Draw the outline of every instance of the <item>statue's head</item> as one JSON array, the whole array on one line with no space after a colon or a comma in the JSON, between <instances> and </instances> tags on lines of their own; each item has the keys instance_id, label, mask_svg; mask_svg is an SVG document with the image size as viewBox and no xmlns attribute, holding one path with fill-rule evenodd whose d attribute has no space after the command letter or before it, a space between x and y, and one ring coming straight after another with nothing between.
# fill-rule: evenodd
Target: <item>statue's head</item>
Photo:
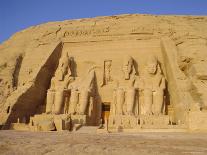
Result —
<instances>
[{"instance_id":1,"label":"statue's head","mask_svg":"<svg viewBox=\"0 0 207 155\"><path fill-rule=\"evenodd\" d=\"M68 57L69 63L71 66L73 62L74 64L74 57Z\"/></svg>"},{"instance_id":2,"label":"statue's head","mask_svg":"<svg viewBox=\"0 0 207 155\"><path fill-rule=\"evenodd\" d=\"M123 70L125 79L128 80L130 79L130 74L132 73L133 69L133 58L130 56L126 56L124 59Z\"/></svg>"},{"instance_id":3,"label":"statue's head","mask_svg":"<svg viewBox=\"0 0 207 155\"><path fill-rule=\"evenodd\" d=\"M156 74L157 70L158 62L156 57L154 56L150 56L147 63L147 72L150 74Z\"/></svg>"}]
</instances>

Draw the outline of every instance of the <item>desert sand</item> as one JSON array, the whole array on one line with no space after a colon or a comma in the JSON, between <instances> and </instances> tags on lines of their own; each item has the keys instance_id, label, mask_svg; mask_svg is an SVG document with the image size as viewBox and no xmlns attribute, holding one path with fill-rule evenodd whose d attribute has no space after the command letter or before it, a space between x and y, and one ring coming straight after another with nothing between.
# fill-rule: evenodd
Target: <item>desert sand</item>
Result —
<instances>
[{"instance_id":1,"label":"desert sand","mask_svg":"<svg viewBox=\"0 0 207 155\"><path fill-rule=\"evenodd\" d=\"M207 155L207 135L204 133L138 133L134 134L130 133L97 134L90 133L81 133L59 132L35 132L11 131L3 131L3 129L0 133L0 154L13 155L26 155L33 154L31 155L42 154L54 154L87 155L127 155L125 154L132 155L158 155L174 155L172 154L181 155Z\"/></svg>"}]
</instances>

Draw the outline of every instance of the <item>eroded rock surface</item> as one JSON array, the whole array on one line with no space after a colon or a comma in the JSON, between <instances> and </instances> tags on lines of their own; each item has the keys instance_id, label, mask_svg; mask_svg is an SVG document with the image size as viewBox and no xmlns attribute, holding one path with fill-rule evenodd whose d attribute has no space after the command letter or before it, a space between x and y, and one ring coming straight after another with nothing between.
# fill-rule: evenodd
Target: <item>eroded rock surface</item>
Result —
<instances>
[{"instance_id":1,"label":"eroded rock surface","mask_svg":"<svg viewBox=\"0 0 207 155\"><path fill-rule=\"evenodd\" d=\"M114 94L118 95L117 103L114 107L120 107L117 109L110 109L115 111L118 110L123 120L128 119L136 124L142 121L151 121L152 125L154 119L166 116L165 120L169 119L169 123L180 124L184 124L187 128L194 115L188 113L193 111L198 119L200 115L205 120L207 105L207 89L206 85L207 75L207 17L203 16L161 16L128 14L118 16L100 17L88 19L69 20L60 22L52 22L32 27L16 33L11 38L0 45L0 125L8 125L22 120L26 123L30 123L30 118L37 114L49 113L68 114L72 111L72 114L85 115L90 118L89 124L98 124L100 117L104 117L109 114L101 110L101 106L113 105L114 101ZM52 89L51 85L54 79L61 74L57 72L61 66L59 66L62 58L66 54L74 60L74 64L70 71L69 75L75 82L67 85L67 88L58 88ZM159 77L146 77L146 71L147 59L151 56L155 56L160 70ZM51 109L47 110L49 100L50 92L57 94L59 98L58 109L56 112ZM146 113L141 110L149 104L147 112L148 117L139 115ZM131 60L125 66L125 60L122 58L130 56ZM114 113L112 125L117 124L116 119L116 113ZM200 121L201 128L207 129L207 127ZM67 97L63 97L65 91L70 93ZM156 112L151 109L151 106L155 108ZM73 109L77 105L80 109ZM71 102L75 103L72 108ZM130 64L132 59L134 65ZM62 99L66 105L63 106Z\"/></svg>"}]
</instances>

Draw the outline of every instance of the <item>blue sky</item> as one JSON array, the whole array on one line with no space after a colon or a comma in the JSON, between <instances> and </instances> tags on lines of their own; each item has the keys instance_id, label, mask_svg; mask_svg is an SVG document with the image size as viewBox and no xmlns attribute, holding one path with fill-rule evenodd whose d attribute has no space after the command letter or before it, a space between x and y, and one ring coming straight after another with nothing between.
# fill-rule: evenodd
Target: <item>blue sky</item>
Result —
<instances>
[{"instance_id":1,"label":"blue sky","mask_svg":"<svg viewBox=\"0 0 207 155\"><path fill-rule=\"evenodd\" d=\"M59 21L69 19L92 17L100 16L113 15L132 13L149 14L164 14L187 15L207 15L207 0L0 0L0 43L7 39L14 33L21 30L33 25L37 25L45 22L52 21Z\"/></svg>"}]
</instances>

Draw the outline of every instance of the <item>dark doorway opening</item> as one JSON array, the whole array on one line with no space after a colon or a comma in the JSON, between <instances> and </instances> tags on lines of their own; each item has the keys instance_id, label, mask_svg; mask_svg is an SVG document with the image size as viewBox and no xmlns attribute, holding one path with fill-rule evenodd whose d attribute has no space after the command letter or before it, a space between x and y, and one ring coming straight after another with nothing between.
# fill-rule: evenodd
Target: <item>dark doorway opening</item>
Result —
<instances>
[{"instance_id":1,"label":"dark doorway opening","mask_svg":"<svg viewBox=\"0 0 207 155\"><path fill-rule=\"evenodd\" d=\"M102 103L102 118L103 122L102 123L104 124L106 119L108 119L110 114L110 102L106 102Z\"/></svg>"}]
</instances>

